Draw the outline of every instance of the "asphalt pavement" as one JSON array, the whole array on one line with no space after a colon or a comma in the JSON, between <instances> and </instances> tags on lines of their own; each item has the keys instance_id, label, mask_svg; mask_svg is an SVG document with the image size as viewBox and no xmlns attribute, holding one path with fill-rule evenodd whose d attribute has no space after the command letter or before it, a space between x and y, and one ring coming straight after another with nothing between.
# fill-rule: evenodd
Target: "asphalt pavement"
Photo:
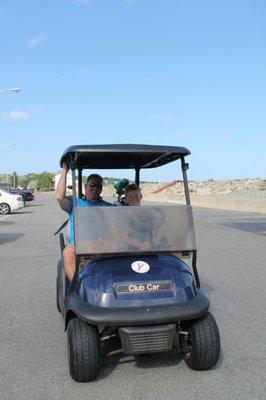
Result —
<instances>
[{"instance_id":1,"label":"asphalt pavement","mask_svg":"<svg viewBox=\"0 0 266 400\"><path fill-rule=\"evenodd\" d=\"M53 193L38 193L35 201L28 203L24 209L8 216L0 216L0 359L0 400L93 399L135 399L152 400L167 399L197 400L211 398L218 400L235 399L260 400L265 399L266 353L266 293L265 289L266 273L266 215L195 208L194 216L198 248L198 269L202 285L211 302L211 311L219 326L222 350L220 359L214 370L201 372L190 370L176 352L154 355L141 358L115 356L104 359L101 373L97 381L90 383L77 383L72 380L68 372L66 341L62 319L55 306L55 286L56 266L59 255L58 237L52 235L66 218L66 214L59 209Z\"/></svg>"}]
</instances>

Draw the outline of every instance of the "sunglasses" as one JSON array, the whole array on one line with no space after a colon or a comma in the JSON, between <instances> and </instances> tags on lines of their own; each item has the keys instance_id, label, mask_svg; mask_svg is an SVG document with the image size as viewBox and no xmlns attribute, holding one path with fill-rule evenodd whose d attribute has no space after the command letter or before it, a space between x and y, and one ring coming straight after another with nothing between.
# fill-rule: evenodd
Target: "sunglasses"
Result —
<instances>
[{"instance_id":1,"label":"sunglasses","mask_svg":"<svg viewBox=\"0 0 266 400\"><path fill-rule=\"evenodd\" d=\"M88 185L92 188L102 189L102 184L91 183Z\"/></svg>"}]
</instances>

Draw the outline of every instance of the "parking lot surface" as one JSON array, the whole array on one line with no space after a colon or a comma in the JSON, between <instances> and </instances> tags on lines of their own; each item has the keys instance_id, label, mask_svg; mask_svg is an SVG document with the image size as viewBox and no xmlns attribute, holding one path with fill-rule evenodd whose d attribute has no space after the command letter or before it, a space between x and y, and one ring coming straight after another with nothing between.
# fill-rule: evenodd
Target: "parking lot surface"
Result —
<instances>
[{"instance_id":1,"label":"parking lot surface","mask_svg":"<svg viewBox=\"0 0 266 400\"><path fill-rule=\"evenodd\" d=\"M68 216L58 208L54 193L38 193L35 201L16 213L0 217L0 295L1 305L0 324L1 330L0 353L0 400L63 399L80 400L95 399L180 399L197 400L209 398L218 399L237 399L260 400L265 399L266 353L266 295L265 291L266 265L266 215L195 208L195 224L198 247L198 268L203 288L210 299L212 312L220 329L222 352L218 364L213 370L201 372L190 370L175 352L144 357L115 357L104 359L101 373L98 380L92 383L77 383L72 380L68 372L66 341L62 319L55 306L55 286L56 266L59 255L58 237L54 237L53 233Z\"/></svg>"}]
</instances>

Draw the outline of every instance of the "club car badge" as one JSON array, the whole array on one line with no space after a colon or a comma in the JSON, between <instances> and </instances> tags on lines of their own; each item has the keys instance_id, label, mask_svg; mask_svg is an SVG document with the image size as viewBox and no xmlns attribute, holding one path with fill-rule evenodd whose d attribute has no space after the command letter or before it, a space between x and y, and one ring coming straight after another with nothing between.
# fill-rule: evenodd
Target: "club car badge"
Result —
<instances>
[{"instance_id":1,"label":"club car badge","mask_svg":"<svg viewBox=\"0 0 266 400\"><path fill-rule=\"evenodd\" d=\"M150 269L150 267L148 263L144 261L136 261L131 264L131 267L135 272L140 273L145 273L149 271Z\"/></svg>"}]
</instances>

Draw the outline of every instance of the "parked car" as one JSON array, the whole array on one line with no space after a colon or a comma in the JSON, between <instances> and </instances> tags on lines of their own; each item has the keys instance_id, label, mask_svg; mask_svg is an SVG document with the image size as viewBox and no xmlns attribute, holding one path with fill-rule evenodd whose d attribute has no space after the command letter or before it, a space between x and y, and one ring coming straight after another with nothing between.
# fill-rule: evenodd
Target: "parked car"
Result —
<instances>
[{"instance_id":1,"label":"parked car","mask_svg":"<svg viewBox=\"0 0 266 400\"><path fill-rule=\"evenodd\" d=\"M13 194L6 191L7 190L0 189L0 214L4 215L7 214L16 210L22 209L24 206L22 195Z\"/></svg>"},{"instance_id":2,"label":"parked car","mask_svg":"<svg viewBox=\"0 0 266 400\"><path fill-rule=\"evenodd\" d=\"M35 199L34 189L24 189L14 188L10 190L11 193L16 194L21 194L23 196L24 200L24 202L27 201L31 201Z\"/></svg>"},{"instance_id":3,"label":"parked car","mask_svg":"<svg viewBox=\"0 0 266 400\"><path fill-rule=\"evenodd\" d=\"M23 189L17 188L12 188L10 184L8 183L1 183L0 181L0 189L2 189L10 193L15 194L20 194L22 197L25 205L26 200L27 201L31 201L35 199L34 189L30 189L24 188Z\"/></svg>"}]
</instances>

